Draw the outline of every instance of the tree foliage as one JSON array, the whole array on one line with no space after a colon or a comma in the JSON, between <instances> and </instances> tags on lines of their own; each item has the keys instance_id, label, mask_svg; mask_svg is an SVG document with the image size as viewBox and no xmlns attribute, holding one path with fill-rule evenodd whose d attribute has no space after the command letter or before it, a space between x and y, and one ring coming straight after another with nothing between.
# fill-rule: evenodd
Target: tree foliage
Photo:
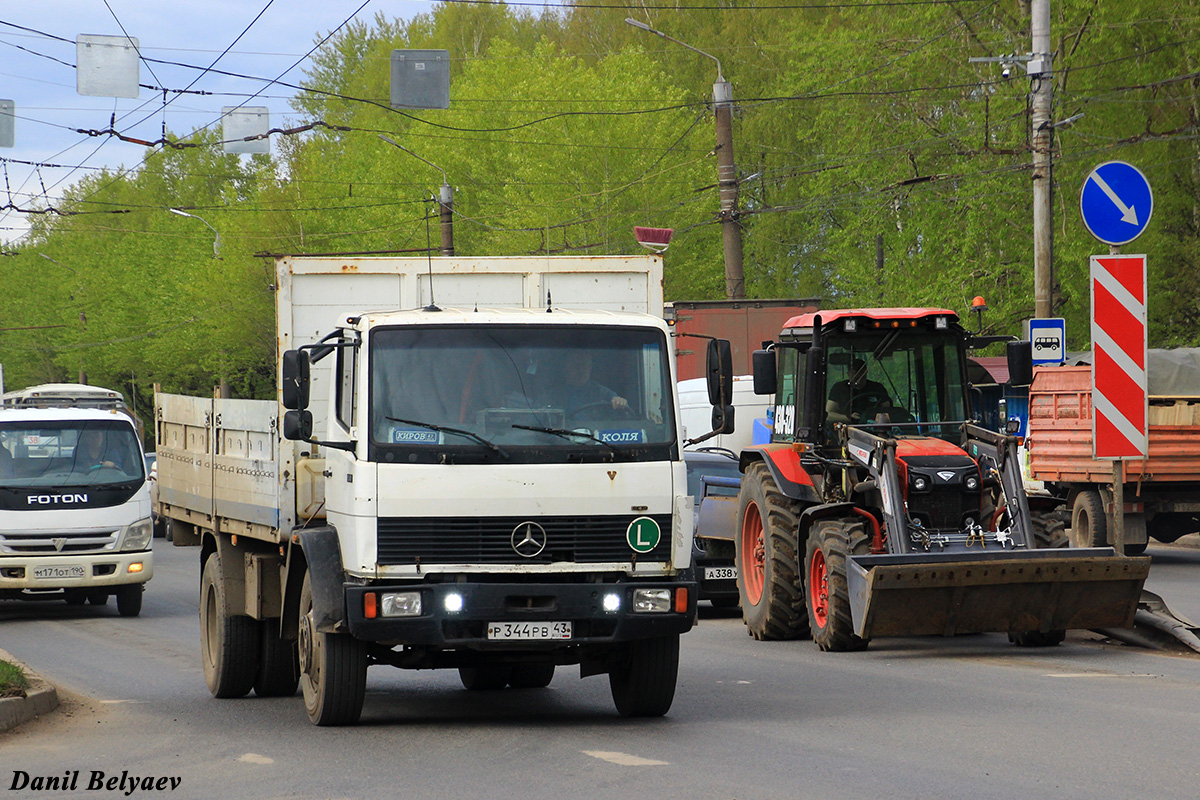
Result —
<instances>
[{"instance_id":1,"label":"tree foliage","mask_svg":"<svg viewBox=\"0 0 1200 800\"><path fill-rule=\"evenodd\" d=\"M631 15L717 58L736 95L735 156L739 171L747 292L752 297L821 297L825 306L932 305L964 310L977 293L988 299L990 330L1014 334L1033 312L1029 82L1018 59L1005 80L999 63L968 60L1029 52L1029 8L1022 0L966 0L908 5L845 4L840 7L679 9L567 7L536 14L514 7L444 3L406 22L378 15L346 26L315 53L294 106L297 123L324 122L304 134L276 137L273 157L225 155L211 132L188 137L204 146L148 150L140 164L79 179L54 213L36 214L18 255L3 260L5 290L0 296L0 354L9 387L78 377L126 390L146 405L153 382L172 390L204 393L222 378L243 396L269 396L274 362L273 261L263 253L415 251L438 245L436 196L444 180L455 190L454 246L458 254L633 253L633 225L669 226L677 231L666 257L667 299L720 298L724 285L710 98L717 66L707 57L624 24ZM1082 228L1077 197L1088 171L1105 160L1124 159L1142 168L1155 190L1155 213L1145 235L1126 251L1149 254L1151 346L1200 345L1200 198L1200 43L1194 6L1177 0L1055 0L1053 10L1055 120L1084 115L1054 133L1055 311L1067 318L1070 347L1088 347L1088 256L1107 251ZM389 55L395 49L447 49L451 57L451 107L445 111L389 108ZM221 232L221 259L212 258L213 230ZM174 206L202 219L169 214Z\"/></svg>"}]
</instances>

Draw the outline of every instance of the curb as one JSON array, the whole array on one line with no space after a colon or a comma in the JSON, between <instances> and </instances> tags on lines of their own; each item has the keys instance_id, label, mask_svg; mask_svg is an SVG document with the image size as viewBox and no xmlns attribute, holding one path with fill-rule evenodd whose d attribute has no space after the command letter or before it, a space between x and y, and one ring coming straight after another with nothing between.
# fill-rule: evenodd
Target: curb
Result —
<instances>
[{"instance_id":1,"label":"curb","mask_svg":"<svg viewBox=\"0 0 1200 800\"><path fill-rule=\"evenodd\" d=\"M0 733L9 731L21 724L37 717L55 710L59 704L58 694L54 686L46 682L39 676L31 672L28 667L3 650L0 650L0 659L20 665L29 679L31 685L24 697L13 697L0 699Z\"/></svg>"}]
</instances>

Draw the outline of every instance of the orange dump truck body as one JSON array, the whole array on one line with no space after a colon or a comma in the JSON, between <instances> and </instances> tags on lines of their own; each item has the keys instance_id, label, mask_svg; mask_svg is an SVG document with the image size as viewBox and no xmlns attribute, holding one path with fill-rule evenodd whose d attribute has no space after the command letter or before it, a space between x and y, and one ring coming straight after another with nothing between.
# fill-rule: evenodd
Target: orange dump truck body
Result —
<instances>
[{"instance_id":1,"label":"orange dump truck body","mask_svg":"<svg viewBox=\"0 0 1200 800\"><path fill-rule=\"evenodd\" d=\"M1036 368L1029 399L1028 447L1030 476L1036 480L1061 484L1108 483L1112 480L1112 462L1093 459L1091 376L1091 366L1064 367ZM1200 397L1151 396L1149 404L1149 455L1147 459L1126 461L1125 480L1130 483L1193 482L1200 480Z\"/></svg>"}]
</instances>

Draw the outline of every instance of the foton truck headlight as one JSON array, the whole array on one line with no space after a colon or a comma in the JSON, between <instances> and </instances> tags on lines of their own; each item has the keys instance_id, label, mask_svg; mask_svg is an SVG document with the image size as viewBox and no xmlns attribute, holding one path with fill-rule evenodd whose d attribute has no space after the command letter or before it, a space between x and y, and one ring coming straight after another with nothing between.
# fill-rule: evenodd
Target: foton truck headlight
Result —
<instances>
[{"instance_id":1,"label":"foton truck headlight","mask_svg":"<svg viewBox=\"0 0 1200 800\"><path fill-rule=\"evenodd\" d=\"M153 526L151 518L145 518L123 528L121 533L120 546L120 551L139 551L148 549L153 535Z\"/></svg>"},{"instance_id":2,"label":"foton truck headlight","mask_svg":"<svg viewBox=\"0 0 1200 800\"><path fill-rule=\"evenodd\" d=\"M402 592L382 593L381 598L381 615L385 617L399 617L420 616L422 612L422 606L421 595L419 591Z\"/></svg>"},{"instance_id":3,"label":"foton truck headlight","mask_svg":"<svg viewBox=\"0 0 1200 800\"><path fill-rule=\"evenodd\" d=\"M669 612L672 607L670 589L635 589L633 593L633 611L638 612Z\"/></svg>"}]
</instances>

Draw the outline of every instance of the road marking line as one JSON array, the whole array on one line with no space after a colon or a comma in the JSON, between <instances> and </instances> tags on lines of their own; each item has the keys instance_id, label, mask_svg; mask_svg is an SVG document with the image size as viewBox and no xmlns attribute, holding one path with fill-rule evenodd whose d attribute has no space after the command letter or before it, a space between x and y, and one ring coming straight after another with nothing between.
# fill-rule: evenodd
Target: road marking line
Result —
<instances>
[{"instance_id":1,"label":"road marking line","mask_svg":"<svg viewBox=\"0 0 1200 800\"><path fill-rule=\"evenodd\" d=\"M244 763L250 763L264 765L273 764L274 760L264 755L253 753L246 753L238 758L237 761Z\"/></svg>"},{"instance_id":2,"label":"road marking line","mask_svg":"<svg viewBox=\"0 0 1200 800\"><path fill-rule=\"evenodd\" d=\"M1051 673L1044 676L1051 678L1158 678L1162 676L1152 674L1132 674L1124 675L1112 673Z\"/></svg>"},{"instance_id":3,"label":"road marking line","mask_svg":"<svg viewBox=\"0 0 1200 800\"><path fill-rule=\"evenodd\" d=\"M583 753L592 757L622 766L657 766L668 765L668 762L643 758L633 755L619 752L607 751L598 751L584 750Z\"/></svg>"}]
</instances>

